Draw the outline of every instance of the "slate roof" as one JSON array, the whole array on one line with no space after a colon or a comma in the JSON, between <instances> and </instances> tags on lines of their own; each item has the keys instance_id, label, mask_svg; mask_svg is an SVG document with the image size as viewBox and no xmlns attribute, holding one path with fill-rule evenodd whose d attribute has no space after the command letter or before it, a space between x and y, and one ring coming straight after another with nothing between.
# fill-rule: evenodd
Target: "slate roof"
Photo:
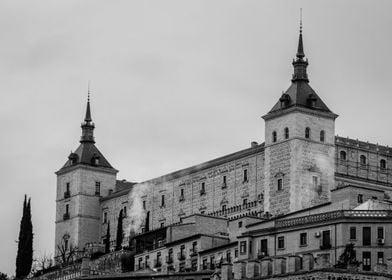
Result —
<instances>
[{"instance_id":1,"label":"slate roof","mask_svg":"<svg viewBox=\"0 0 392 280\"><path fill-rule=\"evenodd\" d=\"M77 164L81 164L105 168L114 169L108 161L98 149L93 142L85 142L80 144L76 151L70 154L69 158L62 168L59 170L62 170L68 167L73 166ZM93 160L94 158L98 158L99 160L97 164ZM74 158L74 161L71 159Z\"/></svg>"},{"instance_id":2,"label":"slate roof","mask_svg":"<svg viewBox=\"0 0 392 280\"><path fill-rule=\"evenodd\" d=\"M307 108L313 110L322 111L328 113L333 113L322 100L308 83L304 81L296 81L291 84L287 91L283 93L281 98L273 107L269 113L270 113L286 109L292 107L300 107ZM281 99L287 98L286 96L290 97L289 98L285 106L282 106ZM313 107L311 103L311 98L313 98L316 100Z\"/></svg>"}]
</instances>

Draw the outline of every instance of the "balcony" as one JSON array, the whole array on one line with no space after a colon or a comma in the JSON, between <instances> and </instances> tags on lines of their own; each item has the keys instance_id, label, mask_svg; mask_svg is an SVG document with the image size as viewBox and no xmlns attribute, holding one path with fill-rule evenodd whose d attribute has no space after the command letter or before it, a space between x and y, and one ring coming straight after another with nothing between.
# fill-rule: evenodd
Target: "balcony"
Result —
<instances>
[{"instance_id":1,"label":"balcony","mask_svg":"<svg viewBox=\"0 0 392 280\"><path fill-rule=\"evenodd\" d=\"M257 256L258 259L263 259L263 258L268 256L268 252L263 250L259 250L261 251L258 251Z\"/></svg>"},{"instance_id":2,"label":"balcony","mask_svg":"<svg viewBox=\"0 0 392 280\"><path fill-rule=\"evenodd\" d=\"M177 255L178 260L182 261L186 259L185 256L186 255L182 252L179 252Z\"/></svg>"},{"instance_id":3,"label":"balcony","mask_svg":"<svg viewBox=\"0 0 392 280\"><path fill-rule=\"evenodd\" d=\"M206 193L205 189L201 189L200 192L200 196L207 194Z\"/></svg>"},{"instance_id":4,"label":"balcony","mask_svg":"<svg viewBox=\"0 0 392 280\"><path fill-rule=\"evenodd\" d=\"M63 220L67 220L71 217L70 216L68 212L66 213L64 213L63 216Z\"/></svg>"},{"instance_id":5,"label":"balcony","mask_svg":"<svg viewBox=\"0 0 392 280\"><path fill-rule=\"evenodd\" d=\"M320 245L320 249L323 250L328 250L332 248L330 241L326 241L328 242L324 242L322 243L324 244Z\"/></svg>"},{"instance_id":6,"label":"balcony","mask_svg":"<svg viewBox=\"0 0 392 280\"><path fill-rule=\"evenodd\" d=\"M170 256L166 256L166 263L168 264L172 264L173 263L173 259L172 255L168 255Z\"/></svg>"},{"instance_id":7,"label":"balcony","mask_svg":"<svg viewBox=\"0 0 392 280\"><path fill-rule=\"evenodd\" d=\"M70 196L70 192L69 191L65 191L64 194L64 199L71 197Z\"/></svg>"},{"instance_id":8,"label":"balcony","mask_svg":"<svg viewBox=\"0 0 392 280\"><path fill-rule=\"evenodd\" d=\"M179 202L181 202L185 200L185 198L182 194L179 198Z\"/></svg>"}]
</instances>

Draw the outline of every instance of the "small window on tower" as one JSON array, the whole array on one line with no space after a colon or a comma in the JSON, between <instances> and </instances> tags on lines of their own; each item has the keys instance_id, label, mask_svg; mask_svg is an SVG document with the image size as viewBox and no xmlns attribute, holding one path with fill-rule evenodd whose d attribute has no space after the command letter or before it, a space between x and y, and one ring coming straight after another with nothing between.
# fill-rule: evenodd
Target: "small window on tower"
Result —
<instances>
[{"instance_id":1,"label":"small window on tower","mask_svg":"<svg viewBox=\"0 0 392 280\"><path fill-rule=\"evenodd\" d=\"M340 160L345 161L347 159L346 152L344 151L340 151Z\"/></svg>"},{"instance_id":2,"label":"small window on tower","mask_svg":"<svg viewBox=\"0 0 392 280\"><path fill-rule=\"evenodd\" d=\"M305 138L308 139L310 138L310 128L308 127L306 127L305 132Z\"/></svg>"},{"instance_id":3,"label":"small window on tower","mask_svg":"<svg viewBox=\"0 0 392 280\"><path fill-rule=\"evenodd\" d=\"M386 169L386 160L385 159L381 159L380 162L380 167L382 170Z\"/></svg>"},{"instance_id":4,"label":"small window on tower","mask_svg":"<svg viewBox=\"0 0 392 280\"><path fill-rule=\"evenodd\" d=\"M107 223L108 219L107 221L107 212L104 212L103 215L103 223Z\"/></svg>"},{"instance_id":5,"label":"small window on tower","mask_svg":"<svg viewBox=\"0 0 392 280\"><path fill-rule=\"evenodd\" d=\"M283 189L283 179L281 178L280 177L277 181L277 190L279 191Z\"/></svg>"},{"instance_id":6,"label":"small window on tower","mask_svg":"<svg viewBox=\"0 0 392 280\"><path fill-rule=\"evenodd\" d=\"M321 131L320 132L320 141L323 142L325 141L325 131L323 130Z\"/></svg>"},{"instance_id":7,"label":"small window on tower","mask_svg":"<svg viewBox=\"0 0 392 280\"><path fill-rule=\"evenodd\" d=\"M200 191L200 195L205 195L206 194L205 183L206 182L202 182L201 185Z\"/></svg>"},{"instance_id":8,"label":"small window on tower","mask_svg":"<svg viewBox=\"0 0 392 280\"><path fill-rule=\"evenodd\" d=\"M100 195L100 186L101 186L100 182L96 182L95 185L95 195Z\"/></svg>"},{"instance_id":9,"label":"small window on tower","mask_svg":"<svg viewBox=\"0 0 392 280\"><path fill-rule=\"evenodd\" d=\"M146 202L147 201L143 200L143 209L146 210Z\"/></svg>"},{"instance_id":10,"label":"small window on tower","mask_svg":"<svg viewBox=\"0 0 392 280\"><path fill-rule=\"evenodd\" d=\"M362 194L358 194L357 199L358 203L363 203L363 195Z\"/></svg>"},{"instance_id":11,"label":"small window on tower","mask_svg":"<svg viewBox=\"0 0 392 280\"><path fill-rule=\"evenodd\" d=\"M272 141L273 143L277 142L277 132L275 131L273 131L272 136Z\"/></svg>"},{"instance_id":12,"label":"small window on tower","mask_svg":"<svg viewBox=\"0 0 392 280\"><path fill-rule=\"evenodd\" d=\"M364 166L367 164L366 157L365 155L361 155L360 158L360 163L363 167Z\"/></svg>"},{"instance_id":13,"label":"small window on tower","mask_svg":"<svg viewBox=\"0 0 392 280\"><path fill-rule=\"evenodd\" d=\"M161 207L165 207L165 195L161 195Z\"/></svg>"},{"instance_id":14,"label":"small window on tower","mask_svg":"<svg viewBox=\"0 0 392 280\"><path fill-rule=\"evenodd\" d=\"M248 182L248 171L249 170L245 169L243 171L243 183Z\"/></svg>"},{"instance_id":15,"label":"small window on tower","mask_svg":"<svg viewBox=\"0 0 392 280\"><path fill-rule=\"evenodd\" d=\"M285 139L288 139L289 137L289 129L287 126L284 130Z\"/></svg>"}]
</instances>

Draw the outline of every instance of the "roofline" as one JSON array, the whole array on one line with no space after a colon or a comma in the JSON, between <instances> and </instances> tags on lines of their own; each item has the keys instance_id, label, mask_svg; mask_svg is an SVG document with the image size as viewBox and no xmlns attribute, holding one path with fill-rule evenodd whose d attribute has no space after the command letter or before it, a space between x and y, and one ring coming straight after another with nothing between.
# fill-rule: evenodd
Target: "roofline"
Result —
<instances>
[{"instance_id":1,"label":"roofline","mask_svg":"<svg viewBox=\"0 0 392 280\"><path fill-rule=\"evenodd\" d=\"M364 189L374 191L381 192L379 193L383 193L386 191L371 188L367 187L359 186L350 184L348 185L343 186L339 187L335 187L337 188L331 190L331 192L333 192L347 188L351 187L356 188Z\"/></svg>"},{"instance_id":2,"label":"roofline","mask_svg":"<svg viewBox=\"0 0 392 280\"><path fill-rule=\"evenodd\" d=\"M211 251L223 249L229 247L231 247L235 245L238 245L238 241L235 241L233 242L219 246L212 248L207 249L202 251L199 251L200 256L202 254L203 254L211 252Z\"/></svg>"},{"instance_id":3,"label":"roofline","mask_svg":"<svg viewBox=\"0 0 392 280\"><path fill-rule=\"evenodd\" d=\"M81 163L77 163L77 164L67 167L63 167L54 173L58 176L69 172L78 169L84 169L96 171L99 170L99 171L111 174L117 174L119 171L113 168L109 168L98 166L92 166L85 164Z\"/></svg>"},{"instance_id":4,"label":"roofline","mask_svg":"<svg viewBox=\"0 0 392 280\"><path fill-rule=\"evenodd\" d=\"M183 176L197 172L219 165L238 159L249 156L256 154L254 153L264 152L264 142L256 146L252 147L242 150L220 157L211 160L206 162L202 163L186 168L175 171L158 177L141 182L142 183L150 183L154 181L160 181L171 180L179 178Z\"/></svg>"},{"instance_id":5,"label":"roofline","mask_svg":"<svg viewBox=\"0 0 392 280\"><path fill-rule=\"evenodd\" d=\"M129 193L132 189L132 187L128 188L130 189L119 190L121 191L114 192L110 195L103 197L100 199L101 202L104 201L119 197L129 194Z\"/></svg>"},{"instance_id":6,"label":"roofline","mask_svg":"<svg viewBox=\"0 0 392 280\"><path fill-rule=\"evenodd\" d=\"M230 239L227 237L221 237L221 236L205 234L199 233L200 234L196 234L186 237L169 242L165 244L165 247L168 247L179 243L183 243L187 241L197 239L204 236L207 237L223 239L228 240Z\"/></svg>"},{"instance_id":7,"label":"roofline","mask_svg":"<svg viewBox=\"0 0 392 280\"><path fill-rule=\"evenodd\" d=\"M267 219L263 221L261 221L254 223L249 224L244 227L248 228L257 225L267 222L273 221L279 219L303 212L304 212L322 207L333 204L331 203L333 202L328 202L321 204L303 209L288 213L284 215L272 217L271 219Z\"/></svg>"},{"instance_id":8,"label":"roofline","mask_svg":"<svg viewBox=\"0 0 392 280\"><path fill-rule=\"evenodd\" d=\"M319 117L323 117L335 120L338 116L338 115L332 112L322 111L315 109L313 110L302 106L296 105L292 105L291 107L275 111L271 111L261 117L265 120L269 120L286 114L291 113L296 111L311 115L315 115Z\"/></svg>"}]
</instances>

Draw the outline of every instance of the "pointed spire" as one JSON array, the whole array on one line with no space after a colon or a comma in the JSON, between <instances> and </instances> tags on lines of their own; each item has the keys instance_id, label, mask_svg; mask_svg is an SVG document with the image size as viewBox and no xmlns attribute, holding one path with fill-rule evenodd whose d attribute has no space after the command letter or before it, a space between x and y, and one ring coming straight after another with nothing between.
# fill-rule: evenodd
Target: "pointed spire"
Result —
<instances>
[{"instance_id":1,"label":"pointed spire","mask_svg":"<svg viewBox=\"0 0 392 280\"><path fill-rule=\"evenodd\" d=\"M303 45L302 26L302 10L301 8L300 28L298 46L297 51L296 58L293 62L294 69L294 73L292 78L292 82L302 81L306 82L310 82L309 81L306 70L308 63L307 58L305 61L304 58L305 57Z\"/></svg>"},{"instance_id":2,"label":"pointed spire","mask_svg":"<svg viewBox=\"0 0 392 280\"><path fill-rule=\"evenodd\" d=\"M296 57L300 59L301 59L305 56L303 48L303 44L302 31L302 7L300 10L300 30L298 46Z\"/></svg>"},{"instance_id":3,"label":"pointed spire","mask_svg":"<svg viewBox=\"0 0 392 280\"><path fill-rule=\"evenodd\" d=\"M91 122L92 120L91 116L90 101L90 80L88 83L88 94L87 105L85 118L85 122Z\"/></svg>"}]
</instances>

